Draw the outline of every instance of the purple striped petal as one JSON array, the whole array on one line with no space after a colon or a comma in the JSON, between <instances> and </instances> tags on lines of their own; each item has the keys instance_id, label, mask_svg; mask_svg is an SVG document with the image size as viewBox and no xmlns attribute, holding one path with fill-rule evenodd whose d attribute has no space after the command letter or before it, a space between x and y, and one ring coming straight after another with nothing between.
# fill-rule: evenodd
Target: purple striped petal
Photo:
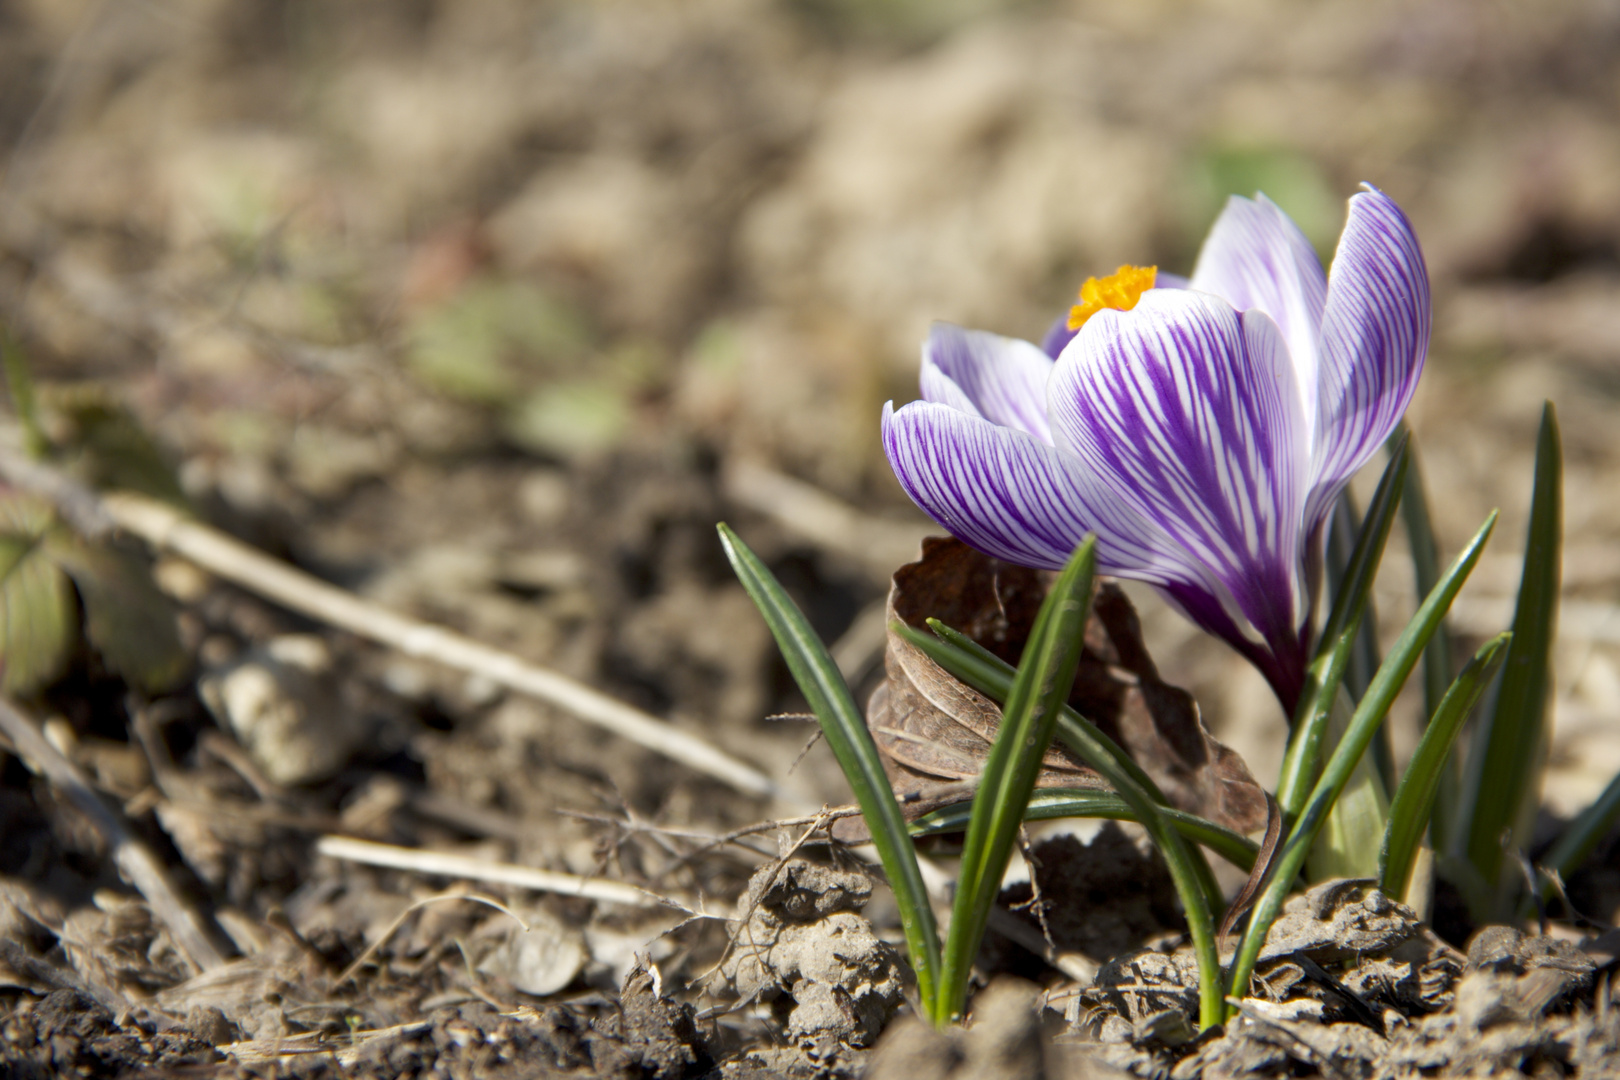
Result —
<instances>
[{"instance_id":1,"label":"purple striped petal","mask_svg":"<svg viewBox=\"0 0 1620 1080\"><path fill-rule=\"evenodd\" d=\"M976 413L997 424L1029 434L1048 444L1052 441L1046 406L1046 383L1054 362L1037 347L1025 341L943 323L935 323L923 347L924 399L950 405L954 402L932 397L927 369L932 366L958 388L975 407Z\"/></svg>"},{"instance_id":2,"label":"purple striped petal","mask_svg":"<svg viewBox=\"0 0 1620 1080\"><path fill-rule=\"evenodd\" d=\"M1158 588L1161 596L1194 624L1223 639L1258 670L1273 688L1288 714L1293 715L1304 687L1308 660L1308 641L1302 633L1295 633L1262 643L1254 640L1233 616L1232 606L1207 590L1176 584Z\"/></svg>"},{"instance_id":3,"label":"purple striped petal","mask_svg":"<svg viewBox=\"0 0 1620 1080\"><path fill-rule=\"evenodd\" d=\"M1429 283L1424 259L1411 224L1396 204L1383 193L1371 188L1351 198L1348 219L1334 260L1322 332L1323 352L1317 444L1312 487L1306 511L1307 528L1314 529L1325 519L1339 491L1391 433L1405 411L1416 388L1428 349L1431 315Z\"/></svg>"},{"instance_id":4,"label":"purple striped petal","mask_svg":"<svg viewBox=\"0 0 1620 1080\"><path fill-rule=\"evenodd\" d=\"M1273 320L1262 312L1240 313L1222 299L1196 291L1153 290L1130 312L1104 311L1093 317L1056 365L1050 387L1053 424L1059 447L1072 451L1127 506L1169 538L1165 554L1191 570L1204 567L1225 589L1245 619L1273 646L1297 638L1308 604L1301 573L1301 522L1309 458L1305 421L1287 348Z\"/></svg>"},{"instance_id":5,"label":"purple striped petal","mask_svg":"<svg viewBox=\"0 0 1620 1080\"><path fill-rule=\"evenodd\" d=\"M957 383L942 371L925 356L922 362L919 380L921 396L924 401L944 405L975 417L983 417L977 406Z\"/></svg>"},{"instance_id":6,"label":"purple striped petal","mask_svg":"<svg viewBox=\"0 0 1620 1080\"><path fill-rule=\"evenodd\" d=\"M1060 569L1087 532L1097 532L1099 570L1160 584L1185 581L1205 591L1221 589L1204 573L1163 554L1174 546L1153 523L1144 521L1114 496L1071 455L1024 434L935 403L914 402L897 411L886 404L881 427L885 451L896 476L913 501L953 535L985 553L1024 566Z\"/></svg>"},{"instance_id":7,"label":"purple striped petal","mask_svg":"<svg viewBox=\"0 0 1620 1080\"><path fill-rule=\"evenodd\" d=\"M1079 331L1068 327L1069 314L1066 309L1051 325L1041 343L1042 350L1046 355L1055 360Z\"/></svg>"},{"instance_id":8,"label":"purple striped petal","mask_svg":"<svg viewBox=\"0 0 1620 1080\"><path fill-rule=\"evenodd\" d=\"M1030 436L937 403L914 402L897 411L887 403L882 418L882 442L895 475L914 502L956 537L985 553L1023 566L1060 569L1092 526L1085 509L1095 499L1074 459Z\"/></svg>"},{"instance_id":9,"label":"purple striped petal","mask_svg":"<svg viewBox=\"0 0 1620 1080\"><path fill-rule=\"evenodd\" d=\"M1305 417L1313 429L1315 424L1321 325L1327 284L1316 251L1291 219L1262 194L1253 199L1231 196L1202 247L1190 284L1192 288L1220 296L1241 311L1260 309L1272 318L1282 333L1294 365Z\"/></svg>"},{"instance_id":10,"label":"purple striped petal","mask_svg":"<svg viewBox=\"0 0 1620 1080\"><path fill-rule=\"evenodd\" d=\"M1067 308L1051 325L1042 341L1041 350L1055 360L1078 332L1068 327L1069 313ZM1189 279L1180 275L1172 274L1159 270L1156 275L1154 288L1186 289L1190 287Z\"/></svg>"}]
</instances>

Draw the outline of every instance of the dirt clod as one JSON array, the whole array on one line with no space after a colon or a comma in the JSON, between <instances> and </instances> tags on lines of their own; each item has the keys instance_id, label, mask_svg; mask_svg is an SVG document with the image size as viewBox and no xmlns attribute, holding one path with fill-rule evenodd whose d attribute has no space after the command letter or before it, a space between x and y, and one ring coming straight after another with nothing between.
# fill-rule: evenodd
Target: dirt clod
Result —
<instances>
[{"instance_id":1,"label":"dirt clod","mask_svg":"<svg viewBox=\"0 0 1620 1080\"><path fill-rule=\"evenodd\" d=\"M1143 949L1107 963L1082 999L1090 1009L1081 1027L1098 1045L1101 1058L1140 1076L1294 1076L1307 1069L1325 1077L1474 1076L1608 1076L1620 1066L1620 1018L1609 1001L1593 998L1595 960L1574 944L1505 927L1489 927L1475 935L1466 958L1424 929L1409 910L1359 880L1322 883L1290 901L1267 939L1251 996L1223 1031L1213 1029L1194 1039L1165 1038L1196 1019L1196 967L1186 947L1168 955Z\"/></svg>"},{"instance_id":2,"label":"dirt clod","mask_svg":"<svg viewBox=\"0 0 1620 1080\"><path fill-rule=\"evenodd\" d=\"M713 1063L697 1027L692 1006L675 1002L662 995L661 980L653 968L638 966L626 977L617 1011L593 1026L588 1041L591 1062L600 1075L635 1080L680 1080L705 1073Z\"/></svg>"},{"instance_id":3,"label":"dirt clod","mask_svg":"<svg viewBox=\"0 0 1620 1080\"><path fill-rule=\"evenodd\" d=\"M228 1019L219 1008L211 1006L197 1006L190 1011L185 1022L185 1029L195 1038L211 1046L218 1046L234 1042L241 1038L240 1029Z\"/></svg>"},{"instance_id":4,"label":"dirt clod","mask_svg":"<svg viewBox=\"0 0 1620 1080\"><path fill-rule=\"evenodd\" d=\"M780 868L766 866L751 879L744 906L748 918L737 928L735 946L722 971L742 997L770 1002L793 1043L824 1055L838 1047L870 1047L902 1000L904 966L894 948L879 938L858 910L870 896L871 886L864 873L793 860Z\"/></svg>"},{"instance_id":5,"label":"dirt clod","mask_svg":"<svg viewBox=\"0 0 1620 1080\"><path fill-rule=\"evenodd\" d=\"M1039 842L1028 855L1040 899L1040 909L1035 908L1035 892L1030 883L1015 884L1002 892L1001 902L1048 939L1056 952L1075 952L1104 961L1156 934L1182 927L1172 883L1161 858L1126 834L1118 825L1109 821L1087 844L1070 834L1060 834ZM998 939L991 937L986 946L987 953L996 952ZM996 968L995 956L983 961Z\"/></svg>"},{"instance_id":6,"label":"dirt clod","mask_svg":"<svg viewBox=\"0 0 1620 1080\"><path fill-rule=\"evenodd\" d=\"M897 1022L875 1050L864 1080L1061 1080L1122 1075L1110 1066L1093 1058L1079 1043L1055 1041L1042 1026L1037 989L1022 980L1001 977L975 997L967 1029L940 1033L914 1014Z\"/></svg>"},{"instance_id":7,"label":"dirt clod","mask_svg":"<svg viewBox=\"0 0 1620 1080\"><path fill-rule=\"evenodd\" d=\"M123 1023L91 996L67 989L52 992L26 1009L19 1010L5 1026L0 1051L0 1075L19 1080L43 1080L47 1077L103 1076L120 1074L125 1062L135 1059L162 1066L202 1065L219 1059L211 1046L181 1030L158 1032L130 1023Z\"/></svg>"},{"instance_id":8,"label":"dirt clod","mask_svg":"<svg viewBox=\"0 0 1620 1080\"><path fill-rule=\"evenodd\" d=\"M1419 922L1414 912L1376 890L1371 881L1336 880L1313 887L1305 894L1290 899L1273 925L1261 953L1262 959L1303 952L1319 963L1332 963L1372 954L1386 953L1419 933Z\"/></svg>"}]
</instances>

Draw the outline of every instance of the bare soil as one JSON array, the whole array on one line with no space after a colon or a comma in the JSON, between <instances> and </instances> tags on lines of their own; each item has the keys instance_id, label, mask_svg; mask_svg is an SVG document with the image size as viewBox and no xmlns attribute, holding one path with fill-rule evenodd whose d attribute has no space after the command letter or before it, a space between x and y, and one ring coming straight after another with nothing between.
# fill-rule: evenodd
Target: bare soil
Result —
<instances>
[{"instance_id":1,"label":"bare soil","mask_svg":"<svg viewBox=\"0 0 1620 1080\"><path fill-rule=\"evenodd\" d=\"M1436 341L1411 419L1443 544L1457 545L1498 505L1497 539L1453 615L1468 648L1509 620L1541 401L1557 403L1567 453L1565 597L1540 843L1620 771L1620 127L1614 123L1620 16L1604 2L1324 4L778 0L426 3L166 0L136 5L0 1L0 318L35 372L47 425L82 478L159 484L86 398L127 409L158 447L169 484L200 517L330 582L580 679L756 764L812 808L848 801L834 762L796 713L804 706L717 545L713 523L728 520L791 589L865 696L880 678L887 582L929 529L891 479L876 440L880 404L914 396L917 344L936 317L1037 339L1080 281L1129 261L1185 273L1224 194L1266 189L1330 255L1345 196L1364 180L1391 192L1414 219L1435 279ZM189 673L164 693L138 694L82 644L58 679L19 702L168 871L227 963L201 972L114 865L104 837L71 800L0 743L0 1076L1066 1076L1598 1076L1619 1074L1609 928L1620 910L1620 843L1609 839L1529 937L1480 937L1443 888L1429 924L1359 889L1296 911L1300 934L1264 971L1275 996L1221 1034L1190 1033L1178 914L1154 860L1127 831L1037 831L985 953L971 1028L936 1036L911 1017L892 899L812 820L753 830L803 809L767 803L493 684L341 634L171 556L151 567L177 612ZM1259 676L1135 590L1152 660L1263 783L1280 763L1284 721ZM330 834L630 883L647 903L605 903L321 857L315 843ZM312 722L262 740L222 716L291 701ZM1375 598L1387 634L1411 611L1410 581L1396 549ZM1384 928L1368 947L1329 955L1309 934L1359 918ZM1414 743L1415 699L1400 706L1397 758Z\"/></svg>"}]
</instances>

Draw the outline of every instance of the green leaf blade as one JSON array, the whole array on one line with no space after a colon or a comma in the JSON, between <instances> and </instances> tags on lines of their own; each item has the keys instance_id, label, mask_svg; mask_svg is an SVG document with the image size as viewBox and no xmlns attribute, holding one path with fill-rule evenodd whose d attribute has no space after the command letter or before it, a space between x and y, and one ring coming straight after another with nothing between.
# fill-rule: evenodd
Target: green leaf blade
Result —
<instances>
[{"instance_id":1,"label":"green leaf blade","mask_svg":"<svg viewBox=\"0 0 1620 1080\"><path fill-rule=\"evenodd\" d=\"M1076 754L1104 778L1147 831L1164 858L1186 915L1200 970L1200 1027L1221 1022L1224 1004L1215 935L1215 919L1225 902L1202 850L1188 843L1170 822L1163 793L1134 760L1096 726L1066 706L1059 714L1057 735ZM1011 680L1011 667L959 633L931 620L936 638L899 623L893 628L952 675L995 700L1005 702Z\"/></svg>"},{"instance_id":2,"label":"green leaf blade","mask_svg":"<svg viewBox=\"0 0 1620 1080\"><path fill-rule=\"evenodd\" d=\"M1490 891L1501 888L1506 852L1502 839L1521 837L1537 791L1538 772L1546 750L1546 714L1551 686L1551 651L1556 632L1561 574L1562 518L1562 453L1555 410L1550 402L1545 405L1537 443L1535 478L1525 556L1512 633L1493 710L1479 733L1480 752L1471 759L1464 801L1466 833L1464 853ZM1491 911L1475 911L1480 917L1502 912L1502 898L1490 899Z\"/></svg>"},{"instance_id":3,"label":"green leaf blade","mask_svg":"<svg viewBox=\"0 0 1620 1080\"><path fill-rule=\"evenodd\" d=\"M1115 793L1085 789L1040 788L1032 795L1024 821L1088 818L1138 822L1139 818L1124 799ZM1186 839L1209 848L1243 871L1251 870L1259 846L1248 838L1208 819L1170 807L1161 807L1159 812ZM972 804L964 802L935 810L916 819L911 826L914 837L962 831L968 825Z\"/></svg>"},{"instance_id":4,"label":"green leaf blade","mask_svg":"<svg viewBox=\"0 0 1620 1080\"><path fill-rule=\"evenodd\" d=\"M1434 712L1391 802L1390 818L1380 859L1380 890L1397 899L1405 897L1415 859L1456 740L1468 715L1496 672L1511 634L1503 633L1483 645L1453 683Z\"/></svg>"},{"instance_id":5,"label":"green leaf blade","mask_svg":"<svg viewBox=\"0 0 1620 1080\"><path fill-rule=\"evenodd\" d=\"M1292 882L1302 869L1331 810L1398 693L1478 561L1498 519L1494 510L1419 608L1390 651L1357 708L1345 734L1328 761L1300 817L1283 846L1274 876L1258 901L1232 965L1228 992L1235 997L1247 996L1248 984L1265 937L1280 911Z\"/></svg>"},{"instance_id":6,"label":"green leaf blade","mask_svg":"<svg viewBox=\"0 0 1620 1080\"><path fill-rule=\"evenodd\" d=\"M50 536L61 529L49 507L27 496L8 494L0 497L0 666L4 666L0 687L7 694L25 694L45 685L61 673L76 637L77 611L69 581L44 552Z\"/></svg>"},{"instance_id":7,"label":"green leaf blade","mask_svg":"<svg viewBox=\"0 0 1620 1080\"><path fill-rule=\"evenodd\" d=\"M966 835L951 922L944 951L936 1017L956 1017L963 1010L972 966L1046 751L1055 732L1059 713L1070 691L1081 654L1095 570L1095 537L1088 537L1075 552L1043 602L1009 693L999 730L984 764Z\"/></svg>"},{"instance_id":8,"label":"green leaf blade","mask_svg":"<svg viewBox=\"0 0 1620 1080\"><path fill-rule=\"evenodd\" d=\"M936 924L910 833L864 719L827 649L770 570L723 522L717 526L726 555L744 587L761 612L857 798L900 910L903 929L923 1001L936 1000L940 968L940 948Z\"/></svg>"},{"instance_id":9,"label":"green leaf blade","mask_svg":"<svg viewBox=\"0 0 1620 1080\"><path fill-rule=\"evenodd\" d=\"M189 660L181 642L172 605L158 589L146 569L121 550L85 541L62 530L47 538L44 549L50 559L72 579L84 607L86 637L101 654L108 667L145 692L159 692L173 688L186 673Z\"/></svg>"},{"instance_id":10,"label":"green leaf blade","mask_svg":"<svg viewBox=\"0 0 1620 1080\"><path fill-rule=\"evenodd\" d=\"M1402 495L1401 511L1412 563L1416 594L1420 599L1433 589L1440 577L1440 559L1416 448L1408 448L1411 458ZM1454 648L1448 626L1442 621L1425 651L1422 668L1425 722L1435 714L1452 681ZM1436 849L1449 849L1460 796L1461 774L1455 757L1447 757L1440 777L1438 794L1430 814L1431 839ZM1403 420L1396 437L1407 431Z\"/></svg>"},{"instance_id":11,"label":"green leaf blade","mask_svg":"<svg viewBox=\"0 0 1620 1080\"><path fill-rule=\"evenodd\" d=\"M1358 621L1367 604L1396 514L1408 471L1409 458L1407 441L1403 438L1395 447L1375 491L1345 567L1343 578L1335 592L1335 599L1322 628L1318 656L1328 652L1352 623Z\"/></svg>"},{"instance_id":12,"label":"green leaf blade","mask_svg":"<svg viewBox=\"0 0 1620 1080\"><path fill-rule=\"evenodd\" d=\"M1296 721L1280 774L1275 796L1286 821L1291 825L1302 811L1319 775L1323 745L1333 705L1345 676L1359 636L1359 615L1357 621L1343 628L1331 651L1319 656L1312 665L1307 680L1307 694L1302 698L1300 718Z\"/></svg>"},{"instance_id":13,"label":"green leaf blade","mask_svg":"<svg viewBox=\"0 0 1620 1080\"><path fill-rule=\"evenodd\" d=\"M949 674L1003 706L1007 703L1015 671L1011 666L965 635L931 618L929 624L934 633L932 637L902 623L896 623L892 629L924 653ZM1168 802L1154 780L1116 743L1100 729L1065 704L1059 713L1057 734L1068 746L1073 744L1081 725L1088 729L1087 737L1098 741L1112 759L1160 804Z\"/></svg>"}]
</instances>

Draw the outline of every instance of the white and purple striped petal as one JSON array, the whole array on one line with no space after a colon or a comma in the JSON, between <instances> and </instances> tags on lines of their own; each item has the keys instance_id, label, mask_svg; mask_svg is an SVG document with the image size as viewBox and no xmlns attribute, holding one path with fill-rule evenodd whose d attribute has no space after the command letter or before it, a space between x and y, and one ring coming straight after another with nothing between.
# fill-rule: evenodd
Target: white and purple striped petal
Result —
<instances>
[{"instance_id":1,"label":"white and purple striped petal","mask_svg":"<svg viewBox=\"0 0 1620 1080\"><path fill-rule=\"evenodd\" d=\"M1425 262L1411 224L1396 204L1381 192L1371 189L1351 197L1347 222L1334 259L1322 329L1322 368L1319 395L1319 422L1313 482L1305 519L1313 528L1325 519L1339 491L1393 431L1414 394L1427 353L1431 318L1430 290Z\"/></svg>"},{"instance_id":2,"label":"white and purple striped petal","mask_svg":"<svg viewBox=\"0 0 1620 1080\"><path fill-rule=\"evenodd\" d=\"M1069 327L1069 314L1066 310L1054 320L1042 340L1041 348L1044 353L1055 360L1079 331Z\"/></svg>"},{"instance_id":3,"label":"white and purple striped petal","mask_svg":"<svg viewBox=\"0 0 1620 1080\"><path fill-rule=\"evenodd\" d=\"M1263 311L1239 312L1223 300L1198 291L1149 291L1131 312L1103 311L1092 318L1059 359L1048 391L1058 446L1070 451L1124 503L1168 537L1181 562L1206 568L1225 588L1246 620L1270 643L1296 638L1308 612L1301 566L1301 528L1310 454L1294 369L1276 324Z\"/></svg>"},{"instance_id":4,"label":"white and purple striped petal","mask_svg":"<svg viewBox=\"0 0 1620 1080\"><path fill-rule=\"evenodd\" d=\"M1289 217L1262 194L1253 199L1231 196L1202 247L1190 283L1192 288L1222 297L1241 311L1257 309L1272 317L1282 333L1292 359L1306 419L1315 433L1319 343L1327 287L1321 264L1312 245Z\"/></svg>"},{"instance_id":5,"label":"white and purple striped petal","mask_svg":"<svg viewBox=\"0 0 1620 1080\"><path fill-rule=\"evenodd\" d=\"M1122 501L1072 454L978 417L935 402L914 402L898 410L886 404L881 427L885 451L899 481L913 500L949 532L985 553L1022 565L1059 570L1089 531L1098 534L1098 564L1100 571L1202 596L1219 609L1229 608L1241 618L1225 589L1202 565L1186 558L1173 539Z\"/></svg>"},{"instance_id":6,"label":"white and purple striped petal","mask_svg":"<svg viewBox=\"0 0 1620 1080\"><path fill-rule=\"evenodd\" d=\"M942 386L929 368L948 379L973 405L976 413L995 423L1029 434L1050 445L1052 439L1047 417L1046 384L1054 362L1030 342L944 323L935 323L923 348L923 399L956 406L949 389Z\"/></svg>"},{"instance_id":7,"label":"white and purple striped petal","mask_svg":"<svg viewBox=\"0 0 1620 1080\"><path fill-rule=\"evenodd\" d=\"M1165 275L1128 310L1104 309L1074 333L1061 318L1039 347L993 335L938 325L923 350L923 401L883 413L884 448L905 490L937 521L972 546L1008 561L1056 569L1088 531L1098 533L1099 570L1152 583L1194 622L1229 642L1261 669L1289 710L1301 692L1308 658L1312 594L1307 569L1316 565L1322 526L1337 494L1387 437L1411 400L1426 353L1431 312L1426 271L1411 225L1391 200L1373 189L1354 197L1330 277L1297 227L1265 197L1231 200L1205 244L1191 282Z\"/></svg>"},{"instance_id":8,"label":"white and purple striped petal","mask_svg":"<svg viewBox=\"0 0 1620 1080\"><path fill-rule=\"evenodd\" d=\"M1095 502L1106 497L1066 454L1024 433L935 402L910 403L896 412L889 403L883 411L882 436L886 454L903 488L920 507L955 536L983 552L1023 566L1060 569L1094 524Z\"/></svg>"},{"instance_id":9,"label":"white and purple striped petal","mask_svg":"<svg viewBox=\"0 0 1620 1080\"><path fill-rule=\"evenodd\" d=\"M1069 312L1065 311L1051 325L1042 340L1041 347L1042 351L1055 360L1079 330L1069 328ZM1160 270L1156 272L1154 288L1177 289L1185 289L1190 287L1189 279L1180 275L1172 274Z\"/></svg>"},{"instance_id":10,"label":"white and purple striped petal","mask_svg":"<svg viewBox=\"0 0 1620 1080\"><path fill-rule=\"evenodd\" d=\"M922 400L946 406L974 417L984 418L977 406L959 385L924 355L919 380Z\"/></svg>"}]
</instances>

